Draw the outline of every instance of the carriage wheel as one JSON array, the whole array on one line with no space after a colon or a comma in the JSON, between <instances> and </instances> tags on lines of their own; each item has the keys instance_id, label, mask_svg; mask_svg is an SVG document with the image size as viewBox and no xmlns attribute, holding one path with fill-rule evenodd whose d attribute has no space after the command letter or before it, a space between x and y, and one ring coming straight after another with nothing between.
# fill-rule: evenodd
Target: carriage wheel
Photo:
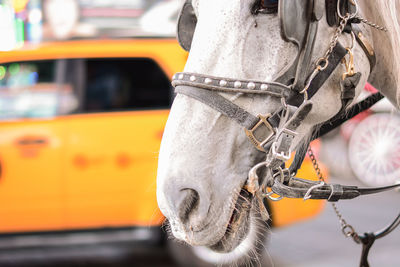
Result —
<instances>
[{"instance_id":1,"label":"carriage wheel","mask_svg":"<svg viewBox=\"0 0 400 267\"><path fill-rule=\"evenodd\" d=\"M351 137L349 144L349 157L350 165L359 180L368 185L373 186L381 186L393 184L400 181L400 116L393 114L384 113L372 115L361 122L355 129Z\"/></svg>"}]
</instances>

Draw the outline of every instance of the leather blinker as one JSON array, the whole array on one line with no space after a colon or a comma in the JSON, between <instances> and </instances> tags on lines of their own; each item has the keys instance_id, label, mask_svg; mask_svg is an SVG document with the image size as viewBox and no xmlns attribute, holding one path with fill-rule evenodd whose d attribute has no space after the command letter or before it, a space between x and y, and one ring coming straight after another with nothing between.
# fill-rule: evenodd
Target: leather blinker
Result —
<instances>
[{"instance_id":1,"label":"leather blinker","mask_svg":"<svg viewBox=\"0 0 400 267\"><path fill-rule=\"evenodd\" d=\"M314 21L318 21L321 20L324 14L325 7L324 0L314 0L313 7L313 14L312 18Z\"/></svg>"}]
</instances>

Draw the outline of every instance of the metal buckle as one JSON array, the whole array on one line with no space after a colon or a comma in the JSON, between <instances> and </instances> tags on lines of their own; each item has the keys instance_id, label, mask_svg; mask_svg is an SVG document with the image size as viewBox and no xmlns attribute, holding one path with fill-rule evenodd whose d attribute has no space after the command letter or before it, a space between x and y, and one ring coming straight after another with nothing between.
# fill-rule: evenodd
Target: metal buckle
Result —
<instances>
[{"instance_id":1,"label":"metal buckle","mask_svg":"<svg viewBox=\"0 0 400 267\"><path fill-rule=\"evenodd\" d=\"M311 195L312 191L318 188L325 186L327 184L323 181L320 182L320 183L313 186L309 188L305 195L304 196L303 200L305 201L311 198Z\"/></svg>"},{"instance_id":2,"label":"metal buckle","mask_svg":"<svg viewBox=\"0 0 400 267\"><path fill-rule=\"evenodd\" d=\"M275 141L272 145L272 154L275 158L286 162L287 161L290 159L291 155L291 150L288 151L286 155L284 151L280 152L277 152L276 149L276 143Z\"/></svg>"},{"instance_id":3,"label":"metal buckle","mask_svg":"<svg viewBox=\"0 0 400 267\"><path fill-rule=\"evenodd\" d=\"M354 60L354 56L352 51L350 48L346 48L349 54L349 59L347 62L345 58L342 59L343 64L345 65L346 70L347 71L342 74L342 80L344 80L348 77L352 77L355 75Z\"/></svg>"},{"instance_id":4,"label":"metal buckle","mask_svg":"<svg viewBox=\"0 0 400 267\"><path fill-rule=\"evenodd\" d=\"M262 167L264 166L268 166L269 164L270 163L265 161L260 163L259 163L253 167L251 169L248 174L248 179L244 188L253 195L257 194L256 193L260 188L259 180L259 176L257 174L257 170Z\"/></svg>"},{"instance_id":5,"label":"metal buckle","mask_svg":"<svg viewBox=\"0 0 400 267\"><path fill-rule=\"evenodd\" d=\"M276 172L273 176L274 180L275 179L279 176L281 185L282 184L284 184L289 181L292 177L291 178L290 170L287 168L282 169L282 167L279 167L277 168L278 172ZM285 178L289 177L288 178L288 179Z\"/></svg>"},{"instance_id":6,"label":"metal buckle","mask_svg":"<svg viewBox=\"0 0 400 267\"><path fill-rule=\"evenodd\" d=\"M289 150L285 155L285 152L284 151L280 152L277 152L277 146L276 148L277 142L275 141L272 145L272 155L277 159L284 161L286 161L290 159L292 152L289 148ZM284 128L285 129L280 130L276 138L277 141L283 133L284 134L290 135L294 137L297 135L297 132L292 131L288 129Z\"/></svg>"},{"instance_id":7,"label":"metal buckle","mask_svg":"<svg viewBox=\"0 0 400 267\"><path fill-rule=\"evenodd\" d=\"M281 200L285 197L277 195L279 196L277 197L272 197L273 194L276 194L272 191L271 191L269 192L268 192L262 195L264 196L262 197L266 197L272 201L275 201L276 202Z\"/></svg>"},{"instance_id":8,"label":"metal buckle","mask_svg":"<svg viewBox=\"0 0 400 267\"><path fill-rule=\"evenodd\" d=\"M267 152L264 148L263 146L271 140L275 134L275 130L274 129L268 121L267 119L272 116L270 115L272 114L268 114L264 116L259 114L257 117L260 119L255 126L251 129L245 129L245 132L247 136L257 149L261 151L266 153ZM256 130L262 126L266 126L270 133L267 137L262 140L261 141L256 138L254 134Z\"/></svg>"}]
</instances>

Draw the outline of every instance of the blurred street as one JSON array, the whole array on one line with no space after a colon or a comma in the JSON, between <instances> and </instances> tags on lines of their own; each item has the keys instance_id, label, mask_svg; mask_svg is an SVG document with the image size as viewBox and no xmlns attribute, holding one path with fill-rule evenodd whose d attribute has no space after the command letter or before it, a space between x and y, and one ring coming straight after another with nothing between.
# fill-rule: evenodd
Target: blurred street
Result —
<instances>
[{"instance_id":1,"label":"blurred street","mask_svg":"<svg viewBox=\"0 0 400 267\"><path fill-rule=\"evenodd\" d=\"M315 266L358 266L361 253L361 246L354 243L352 239L344 237L341 231L339 221L329 203L322 214L313 220L283 229L275 230L272 235L269 244L270 253L274 262L275 266L306 266L310 267ZM361 234L365 232L380 230L392 222L400 211L400 193L395 191L368 196L360 197L353 200L340 202L338 206L346 221L354 227L357 232ZM400 229L396 229L392 233L385 237L376 241L370 251L369 262L371 266L400 266L400 257L398 256L400 252ZM356 179L331 179L331 182L362 186Z\"/></svg>"},{"instance_id":2,"label":"blurred street","mask_svg":"<svg viewBox=\"0 0 400 267\"><path fill-rule=\"evenodd\" d=\"M361 249L361 245L356 245L352 240L344 237L341 232L339 222L331 207L327 205L324 212L315 219L289 227L274 230L268 243L272 266L280 267L299 266L358 266ZM53 249L45 253L40 250L0 251L0 266L89 266L93 267L124 266L154 266L159 267L176 266L168 254L166 249L162 247L128 247L122 244L116 245L89 247L82 246L65 249ZM396 192L390 192L372 196L362 197L355 200L342 202L338 205L346 220L360 233L379 230L392 221L399 211L400 193ZM396 229L393 233L375 242L370 254L370 266L400 266L400 259L397 255L400 251L400 230ZM334 179L333 182L356 184L356 179L346 179L340 180Z\"/></svg>"}]
</instances>

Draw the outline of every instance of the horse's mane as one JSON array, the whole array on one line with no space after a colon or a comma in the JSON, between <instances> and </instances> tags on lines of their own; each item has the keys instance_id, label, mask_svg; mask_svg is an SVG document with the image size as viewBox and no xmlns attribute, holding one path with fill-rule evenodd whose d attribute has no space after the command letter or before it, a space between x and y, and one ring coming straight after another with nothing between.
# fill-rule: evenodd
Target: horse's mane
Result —
<instances>
[{"instance_id":1,"label":"horse's mane","mask_svg":"<svg viewBox=\"0 0 400 267\"><path fill-rule=\"evenodd\" d=\"M370 78L370 82L384 93L391 101L395 105L400 109L400 0L364 0L363 3L367 8L363 8L365 18L374 23L387 28L389 32L384 32L373 29L372 31L375 49L378 62L376 67Z\"/></svg>"},{"instance_id":2,"label":"horse's mane","mask_svg":"<svg viewBox=\"0 0 400 267\"><path fill-rule=\"evenodd\" d=\"M391 44L393 48L394 60L393 64L395 77L397 88L397 101L400 105L400 0L394 0L390 1L386 0L381 0L382 4L382 13L384 20L386 26L388 30L388 34L390 37Z\"/></svg>"}]
</instances>

